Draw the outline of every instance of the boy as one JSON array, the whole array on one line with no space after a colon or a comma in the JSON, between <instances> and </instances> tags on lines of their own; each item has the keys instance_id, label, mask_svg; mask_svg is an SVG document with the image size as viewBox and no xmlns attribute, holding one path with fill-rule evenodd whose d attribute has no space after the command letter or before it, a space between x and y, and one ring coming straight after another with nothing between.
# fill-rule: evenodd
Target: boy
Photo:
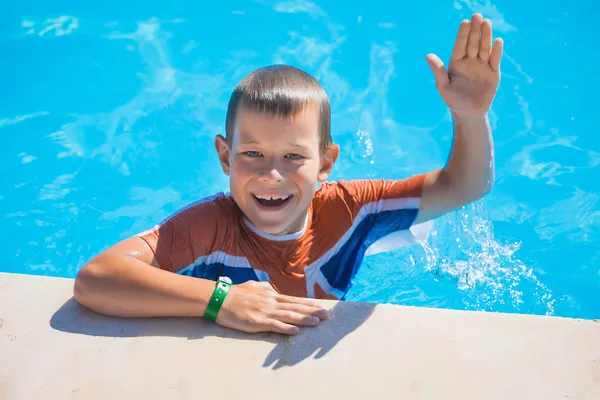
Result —
<instances>
[{"instance_id":1,"label":"boy","mask_svg":"<svg viewBox=\"0 0 600 400\"><path fill-rule=\"evenodd\" d=\"M394 237L411 243L418 240L416 226L478 199L488 193L493 181L493 147L487 115L499 84L502 41L497 39L492 43L491 21L475 14L460 24L448 71L438 57L430 54L427 59L436 80L436 87L454 117L455 135L451 154L444 168L399 181L369 180L326 182L340 151L330 136L330 104L322 87L309 75L293 67L275 66L260 69L247 76L232 94L227 113L226 137L216 136L215 145L223 172L229 176L231 194L219 194L190 205L151 230L122 241L89 261L80 271L75 281L74 296L80 303L100 313L129 317L178 316L202 316L223 326L247 332L271 331L295 335L301 326L315 326L329 314L314 298L342 299L368 248L379 239Z\"/></svg>"}]
</instances>

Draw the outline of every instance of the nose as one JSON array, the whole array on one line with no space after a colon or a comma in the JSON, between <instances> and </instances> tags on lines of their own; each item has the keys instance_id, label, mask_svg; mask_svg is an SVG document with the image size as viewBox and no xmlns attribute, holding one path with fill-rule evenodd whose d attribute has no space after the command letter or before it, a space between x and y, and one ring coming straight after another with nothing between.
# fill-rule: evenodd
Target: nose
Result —
<instances>
[{"instance_id":1,"label":"nose","mask_svg":"<svg viewBox=\"0 0 600 400\"><path fill-rule=\"evenodd\" d=\"M265 160L264 167L259 170L259 179L266 183L277 183L282 181L283 177L275 159L271 158Z\"/></svg>"}]
</instances>

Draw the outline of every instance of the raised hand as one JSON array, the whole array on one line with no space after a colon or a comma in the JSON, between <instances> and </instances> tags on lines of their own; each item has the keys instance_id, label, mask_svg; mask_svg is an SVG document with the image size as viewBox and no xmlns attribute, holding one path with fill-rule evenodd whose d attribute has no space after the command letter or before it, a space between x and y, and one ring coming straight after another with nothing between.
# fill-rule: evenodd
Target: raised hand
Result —
<instances>
[{"instance_id":1,"label":"raised hand","mask_svg":"<svg viewBox=\"0 0 600 400\"><path fill-rule=\"evenodd\" d=\"M491 20L482 18L481 13L474 13L470 21L466 20L461 22L455 42L450 62L447 70L438 56L430 53L426 58L433 72L436 82L436 87L444 101L454 114L463 117L480 117L486 115L494 99L500 80L500 60L502 55L503 45L502 39L497 38L492 42L492 25Z\"/></svg>"},{"instance_id":2,"label":"raised hand","mask_svg":"<svg viewBox=\"0 0 600 400\"><path fill-rule=\"evenodd\" d=\"M328 310L320 306L317 300L283 295L276 292L269 283L249 281L242 284L232 286L226 298L218 315L216 322L225 327L252 333L256 332L271 331L284 334L292 335L299 332L299 326L317 326L322 319L328 319Z\"/></svg>"}]
</instances>

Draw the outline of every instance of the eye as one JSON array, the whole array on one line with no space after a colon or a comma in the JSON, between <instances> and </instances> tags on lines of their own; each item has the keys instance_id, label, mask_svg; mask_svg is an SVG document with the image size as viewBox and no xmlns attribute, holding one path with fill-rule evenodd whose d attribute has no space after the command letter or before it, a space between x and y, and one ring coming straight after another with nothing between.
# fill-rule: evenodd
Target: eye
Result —
<instances>
[{"instance_id":1,"label":"eye","mask_svg":"<svg viewBox=\"0 0 600 400\"><path fill-rule=\"evenodd\" d=\"M252 158L254 158L262 156L262 154L256 151L246 151L248 152L244 152L243 154Z\"/></svg>"},{"instance_id":2,"label":"eye","mask_svg":"<svg viewBox=\"0 0 600 400\"><path fill-rule=\"evenodd\" d=\"M292 154L287 154L286 157L295 160L299 160L304 158L306 158L301 155L294 153L290 153Z\"/></svg>"}]
</instances>

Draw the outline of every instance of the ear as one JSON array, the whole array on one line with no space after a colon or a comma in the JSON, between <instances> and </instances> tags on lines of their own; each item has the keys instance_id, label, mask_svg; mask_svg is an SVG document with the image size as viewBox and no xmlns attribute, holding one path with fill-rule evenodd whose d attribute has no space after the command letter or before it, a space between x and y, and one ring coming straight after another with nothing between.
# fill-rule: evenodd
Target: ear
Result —
<instances>
[{"instance_id":1,"label":"ear","mask_svg":"<svg viewBox=\"0 0 600 400\"><path fill-rule=\"evenodd\" d=\"M229 159L230 155L230 151L229 146L225 138L221 135L217 135L214 142L215 148L218 154L219 160L222 167L223 171L228 176L230 172L230 163Z\"/></svg>"},{"instance_id":2,"label":"ear","mask_svg":"<svg viewBox=\"0 0 600 400\"><path fill-rule=\"evenodd\" d=\"M318 175L318 182L325 182L328 178L339 155L339 147L337 144L333 144L328 146L324 153L321 157L321 168Z\"/></svg>"}]
</instances>

